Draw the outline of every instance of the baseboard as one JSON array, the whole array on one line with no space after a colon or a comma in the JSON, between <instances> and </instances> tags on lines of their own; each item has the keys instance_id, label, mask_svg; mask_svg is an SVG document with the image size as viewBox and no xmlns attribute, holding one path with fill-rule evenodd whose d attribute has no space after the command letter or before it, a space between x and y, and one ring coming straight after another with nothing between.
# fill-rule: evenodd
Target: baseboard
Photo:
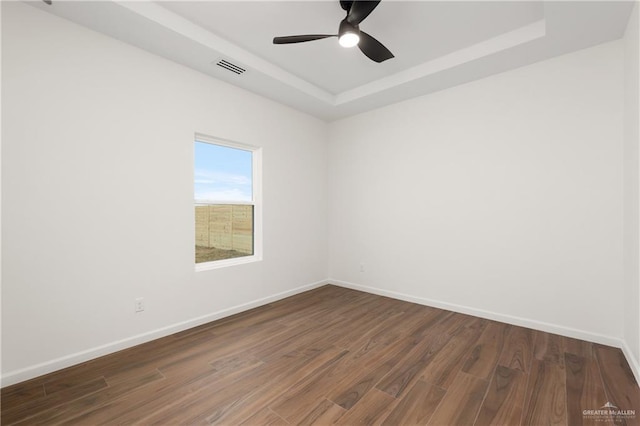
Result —
<instances>
[{"instance_id":1,"label":"baseboard","mask_svg":"<svg viewBox=\"0 0 640 426\"><path fill-rule=\"evenodd\" d=\"M328 284L329 280L323 280L299 287L239 305L174 324L124 339L62 357L56 359L4 374L0 380L2 387L18 383L106 355L182 331L270 303Z\"/></svg>"},{"instance_id":2,"label":"baseboard","mask_svg":"<svg viewBox=\"0 0 640 426\"><path fill-rule=\"evenodd\" d=\"M507 315L479 309L406 294L333 279L327 279L276 294L165 327L76 353L22 369L6 373L0 379L1 386L4 387L24 381L125 349L223 318L329 284L366 292L396 299L466 314L552 333L620 348L625 356L638 383L640 383L640 363L636 360L627 344L624 340L603 335L515 316Z\"/></svg>"},{"instance_id":3,"label":"baseboard","mask_svg":"<svg viewBox=\"0 0 640 426\"><path fill-rule=\"evenodd\" d=\"M626 358L629 365L635 377L637 383L640 384L640 364L629 347L626 341L623 340L622 343L621 349Z\"/></svg>"},{"instance_id":4,"label":"baseboard","mask_svg":"<svg viewBox=\"0 0 640 426\"><path fill-rule=\"evenodd\" d=\"M512 316L461 305L454 304L432 299L414 296L406 294L338 280L330 279L328 282L335 285L391 298L461 313L492 320L565 336L588 341L614 347L622 348L624 343L622 339L572 328L539 321L521 317ZM637 378L637 373L633 371ZM629 364L632 364L631 359Z\"/></svg>"},{"instance_id":5,"label":"baseboard","mask_svg":"<svg viewBox=\"0 0 640 426\"><path fill-rule=\"evenodd\" d=\"M450 303L377 288L329 278L328 283L339 286L382 296L461 313L533 329L619 348L621 349L635 377L636 382L640 384L640 364L624 339L604 335L525 318L508 315Z\"/></svg>"}]
</instances>

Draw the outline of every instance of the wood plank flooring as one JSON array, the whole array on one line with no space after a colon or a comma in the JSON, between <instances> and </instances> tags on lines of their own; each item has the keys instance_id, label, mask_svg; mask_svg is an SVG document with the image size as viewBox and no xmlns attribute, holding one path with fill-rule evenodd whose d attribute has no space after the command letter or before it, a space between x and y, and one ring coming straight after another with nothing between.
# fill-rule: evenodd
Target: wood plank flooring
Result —
<instances>
[{"instance_id":1,"label":"wood plank flooring","mask_svg":"<svg viewBox=\"0 0 640 426\"><path fill-rule=\"evenodd\" d=\"M640 391L622 352L618 349L333 286L324 286L259 308L2 389L1 424L62 424L130 424L317 425L339 424L430 425L527 425L640 424ZM608 412L585 415L585 410L598 410L609 402L622 410L635 410L636 416Z\"/></svg>"}]
</instances>

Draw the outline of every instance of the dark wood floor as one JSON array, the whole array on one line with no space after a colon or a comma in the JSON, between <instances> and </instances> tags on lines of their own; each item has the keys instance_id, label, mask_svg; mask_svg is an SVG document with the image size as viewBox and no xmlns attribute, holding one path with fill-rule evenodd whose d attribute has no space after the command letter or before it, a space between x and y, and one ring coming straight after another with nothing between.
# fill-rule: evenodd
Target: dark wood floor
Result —
<instances>
[{"instance_id":1,"label":"dark wood floor","mask_svg":"<svg viewBox=\"0 0 640 426\"><path fill-rule=\"evenodd\" d=\"M409 424L458 425L637 424L640 417L640 392L621 350L560 336L332 286L326 286L278 302L3 389L1 424L198 424L202 423L263 425L272 424ZM598 410L609 401L621 410L636 410L639 416L584 416L584 410Z\"/></svg>"}]
</instances>

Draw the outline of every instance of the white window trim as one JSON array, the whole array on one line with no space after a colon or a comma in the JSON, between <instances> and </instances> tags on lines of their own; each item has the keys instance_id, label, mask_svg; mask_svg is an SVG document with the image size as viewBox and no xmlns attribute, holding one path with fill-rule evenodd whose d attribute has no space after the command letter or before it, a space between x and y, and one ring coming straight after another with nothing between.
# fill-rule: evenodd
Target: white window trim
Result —
<instances>
[{"instance_id":1,"label":"white window trim","mask_svg":"<svg viewBox=\"0 0 640 426\"><path fill-rule=\"evenodd\" d=\"M262 233L263 235L262 217L262 148L255 146L197 133L196 134L192 143L198 141L252 152L252 189L253 203L241 202L235 202L225 201L218 204L251 204L254 206L253 213L254 217L253 240L254 251L253 255L245 256L229 259L225 259L195 264L195 271L199 272L262 261L263 246ZM191 233L194 240L193 248L195 246L195 231ZM194 200L192 205L198 204L198 201L203 201L205 200ZM209 199L205 202L211 203Z\"/></svg>"}]
</instances>

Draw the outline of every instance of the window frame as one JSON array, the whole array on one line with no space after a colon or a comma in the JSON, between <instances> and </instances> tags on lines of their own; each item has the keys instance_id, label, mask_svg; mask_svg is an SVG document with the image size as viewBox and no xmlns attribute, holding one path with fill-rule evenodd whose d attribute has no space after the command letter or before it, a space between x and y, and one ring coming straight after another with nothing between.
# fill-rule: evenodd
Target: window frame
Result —
<instances>
[{"instance_id":1,"label":"window frame","mask_svg":"<svg viewBox=\"0 0 640 426\"><path fill-rule=\"evenodd\" d=\"M198 272L262 261L263 252L262 235L262 147L237 142L200 133L196 133L192 142L195 151L195 142L207 143L220 146L252 152L252 201L248 202L244 201L222 202L213 204L237 204L253 205L253 254L229 259L224 259L198 263L195 264L195 271ZM195 263L195 218L194 218L192 233L194 251L192 257ZM192 209L199 204L194 191L192 199ZM195 159L192 169L192 176L195 176Z\"/></svg>"}]
</instances>

